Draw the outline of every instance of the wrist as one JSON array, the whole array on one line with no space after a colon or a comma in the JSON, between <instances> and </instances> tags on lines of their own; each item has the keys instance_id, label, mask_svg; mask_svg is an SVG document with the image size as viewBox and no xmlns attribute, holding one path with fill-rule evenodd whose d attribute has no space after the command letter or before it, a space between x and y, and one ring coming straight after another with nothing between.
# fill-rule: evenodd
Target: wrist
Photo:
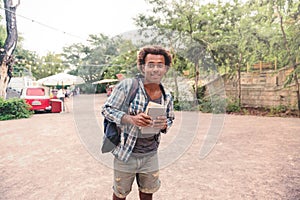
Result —
<instances>
[{"instance_id":1,"label":"wrist","mask_svg":"<svg viewBox=\"0 0 300 200\"><path fill-rule=\"evenodd\" d=\"M133 122L133 121L130 115L126 114L124 116L123 114L122 120L122 124L132 124Z\"/></svg>"}]
</instances>

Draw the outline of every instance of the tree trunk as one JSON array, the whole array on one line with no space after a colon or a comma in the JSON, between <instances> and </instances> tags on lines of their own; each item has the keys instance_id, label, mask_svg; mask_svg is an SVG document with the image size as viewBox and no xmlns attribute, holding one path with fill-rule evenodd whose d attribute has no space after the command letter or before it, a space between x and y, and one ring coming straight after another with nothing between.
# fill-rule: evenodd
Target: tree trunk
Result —
<instances>
[{"instance_id":1,"label":"tree trunk","mask_svg":"<svg viewBox=\"0 0 300 200\"><path fill-rule=\"evenodd\" d=\"M238 64L238 71L237 69L238 73L238 103L240 108L242 104L241 97L242 99L241 95L242 97L241 92L242 92L241 85L241 65L242 59L242 55L240 52L240 56Z\"/></svg>"},{"instance_id":2,"label":"tree trunk","mask_svg":"<svg viewBox=\"0 0 300 200\"><path fill-rule=\"evenodd\" d=\"M173 74L175 85L175 100L178 101L179 97L178 81L177 79L178 75L177 77L177 73L174 69Z\"/></svg>"},{"instance_id":3,"label":"tree trunk","mask_svg":"<svg viewBox=\"0 0 300 200\"><path fill-rule=\"evenodd\" d=\"M198 65L199 61L193 64L195 64L195 97L198 101L198 89L199 75L200 74L199 71L199 63ZM199 102L196 101L195 103L197 104Z\"/></svg>"},{"instance_id":4,"label":"tree trunk","mask_svg":"<svg viewBox=\"0 0 300 200\"><path fill-rule=\"evenodd\" d=\"M297 72L296 70L299 64L300 63L295 63L294 66L294 73L295 71L294 75L294 79L296 86L297 90L296 91L297 96L298 110L298 116L300 119L300 85Z\"/></svg>"},{"instance_id":5,"label":"tree trunk","mask_svg":"<svg viewBox=\"0 0 300 200\"><path fill-rule=\"evenodd\" d=\"M294 69L292 73L294 73L294 79L297 90L296 92L297 96L298 108L298 117L300 118L300 84L298 79L298 75L296 69L298 64L296 63L296 59L292 56L291 51L289 47L285 31L283 24L283 18L280 11L279 10L278 5L276 8L279 16L280 22L280 26L283 37L283 40L284 44L289 56L289 60L290 64L292 64Z\"/></svg>"},{"instance_id":6,"label":"tree trunk","mask_svg":"<svg viewBox=\"0 0 300 200\"><path fill-rule=\"evenodd\" d=\"M12 76L12 74L13 56L12 56L17 44L18 35L17 32L16 15L15 13L16 9L20 2L19 0L17 4L13 5L13 0L4 0L5 11L6 19L6 24L7 36L4 47L2 49L1 47L0 60L1 65L0 78L0 98L6 98L6 92L7 86Z\"/></svg>"}]
</instances>

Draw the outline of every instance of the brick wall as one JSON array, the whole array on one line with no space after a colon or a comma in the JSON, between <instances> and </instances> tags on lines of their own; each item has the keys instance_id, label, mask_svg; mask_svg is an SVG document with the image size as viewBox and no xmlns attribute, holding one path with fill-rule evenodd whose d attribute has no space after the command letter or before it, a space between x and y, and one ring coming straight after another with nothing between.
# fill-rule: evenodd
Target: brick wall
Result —
<instances>
[{"instance_id":1,"label":"brick wall","mask_svg":"<svg viewBox=\"0 0 300 200\"><path fill-rule=\"evenodd\" d=\"M273 70L268 71L256 72L243 72L241 75L241 101L243 106L256 107L274 107L278 106L283 105L287 106L293 109L297 109L297 104L296 87L294 83L285 88L284 85L286 78L290 73L294 69L290 68L283 68L277 72ZM233 99L238 98L238 87L236 79L237 78L231 79L225 76L222 76L226 95L227 98L231 98ZM209 88L213 88L220 85L220 80L216 80L211 82L206 85L210 94Z\"/></svg>"}]
</instances>

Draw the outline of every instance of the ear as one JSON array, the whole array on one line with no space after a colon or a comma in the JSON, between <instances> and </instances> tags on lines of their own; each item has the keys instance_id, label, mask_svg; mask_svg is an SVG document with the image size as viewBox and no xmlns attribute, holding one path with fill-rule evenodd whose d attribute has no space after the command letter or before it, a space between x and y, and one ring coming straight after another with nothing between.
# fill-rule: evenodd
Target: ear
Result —
<instances>
[{"instance_id":1,"label":"ear","mask_svg":"<svg viewBox=\"0 0 300 200\"><path fill-rule=\"evenodd\" d=\"M145 70L145 65L142 65L141 68L141 70L144 74Z\"/></svg>"}]
</instances>

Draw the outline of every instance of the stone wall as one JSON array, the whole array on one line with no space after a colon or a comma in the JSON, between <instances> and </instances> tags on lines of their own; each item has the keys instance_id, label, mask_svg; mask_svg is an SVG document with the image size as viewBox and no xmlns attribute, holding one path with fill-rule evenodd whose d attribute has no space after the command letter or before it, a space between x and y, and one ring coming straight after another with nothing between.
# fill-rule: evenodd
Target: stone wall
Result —
<instances>
[{"instance_id":1,"label":"stone wall","mask_svg":"<svg viewBox=\"0 0 300 200\"><path fill-rule=\"evenodd\" d=\"M297 104L296 87L294 83L284 88L284 84L287 77L293 69L291 68L284 68L276 72L273 70L269 71L255 72L243 72L241 75L241 102L243 106L254 107L276 107L282 105L288 106L288 107L293 109L297 109ZM226 76L222 77L227 98L235 99L238 98L238 87L236 79L230 79ZM216 80L205 85L209 88L216 85L220 85L220 80Z\"/></svg>"}]
</instances>

